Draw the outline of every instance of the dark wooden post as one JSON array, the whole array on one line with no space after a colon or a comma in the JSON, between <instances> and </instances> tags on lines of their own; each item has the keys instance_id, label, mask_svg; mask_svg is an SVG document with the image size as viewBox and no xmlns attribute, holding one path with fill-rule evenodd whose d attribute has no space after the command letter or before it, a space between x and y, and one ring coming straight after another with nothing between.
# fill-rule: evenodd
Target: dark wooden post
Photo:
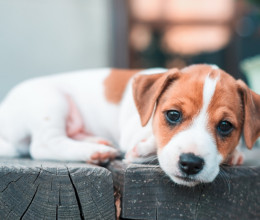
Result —
<instances>
[{"instance_id":1,"label":"dark wooden post","mask_svg":"<svg viewBox=\"0 0 260 220\"><path fill-rule=\"evenodd\" d=\"M221 173L214 182L210 184L200 185L193 188L186 187L175 184L168 178L158 166L152 165L142 165L132 164L128 165L118 161L111 163L108 168L112 171L115 188L121 196L121 217L127 219L203 219L260 219L260 167L226 167L222 168Z\"/></svg>"},{"instance_id":2,"label":"dark wooden post","mask_svg":"<svg viewBox=\"0 0 260 220\"><path fill-rule=\"evenodd\" d=\"M11 160L0 159L0 219L87 219L94 220L92 219L108 220L115 219L115 215L113 191L113 185L111 173L106 169L101 167L89 165L82 163L66 163L44 162L20 159L9 159Z\"/></svg>"}]
</instances>

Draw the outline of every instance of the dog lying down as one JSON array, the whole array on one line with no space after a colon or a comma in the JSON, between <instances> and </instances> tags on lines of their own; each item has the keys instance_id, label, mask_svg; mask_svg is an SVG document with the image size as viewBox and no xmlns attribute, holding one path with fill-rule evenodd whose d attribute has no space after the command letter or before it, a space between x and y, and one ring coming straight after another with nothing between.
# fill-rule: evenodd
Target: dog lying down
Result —
<instances>
[{"instance_id":1,"label":"dog lying down","mask_svg":"<svg viewBox=\"0 0 260 220\"><path fill-rule=\"evenodd\" d=\"M260 134L260 96L249 89L241 80L237 81L215 65L193 65L182 69L162 69L132 70L104 69L81 71L29 80L15 87L7 96L0 106L0 156L13 157L30 154L33 159L79 161L86 161L92 163L99 163L115 158L119 150L126 153L125 160L131 163L137 159L157 154L159 163L163 171L176 183L189 186L213 181L219 172L219 164L224 163L235 165L243 163L243 156L236 148L243 133L247 147L251 149Z\"/></svg>"}]
</instances>

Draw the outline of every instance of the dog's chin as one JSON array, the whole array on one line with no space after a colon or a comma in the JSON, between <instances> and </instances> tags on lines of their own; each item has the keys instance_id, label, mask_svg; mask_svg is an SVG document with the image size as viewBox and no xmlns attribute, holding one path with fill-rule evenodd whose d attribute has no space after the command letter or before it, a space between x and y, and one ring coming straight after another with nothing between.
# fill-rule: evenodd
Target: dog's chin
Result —
<instances>
[{"instance_id":1,"label":"dog's chin","mask_svg":"<svg viewBox=\"0 0 260 220\"><path fill-rule=\"evenodd\" d=\"M217 175L219 171L219 168L212 173L212 175L207 175L207 177L199 175L196 177L197 176L189 177L181 175L179 175L167 174L176 184L191 187L193 187L199 184L204 184L213 182Z\"/></svg>"},{"instance_id":2,"label":"dog's chin","mask_svg":"<svg viewBox=\"0 0 260 220\"><path fill-rule=\"evenodd\" d=\"M171 175L169 176L173 181L174 182L179 185L191 187L193 187L203 182L200 181L195 179L194 179L186 177L178 176Z\"/></svg>"}]
</instances>

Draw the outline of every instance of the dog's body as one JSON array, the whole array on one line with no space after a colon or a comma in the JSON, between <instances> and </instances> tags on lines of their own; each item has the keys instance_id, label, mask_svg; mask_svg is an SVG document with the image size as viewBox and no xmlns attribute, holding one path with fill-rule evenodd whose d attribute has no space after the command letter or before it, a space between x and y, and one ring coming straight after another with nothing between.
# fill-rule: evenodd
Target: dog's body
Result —
<instances>
[{"instance_id":1,"label":"dog's body","mask_svg":"<svg viewBox=\"0 0 260 220\"><path fill-rule=\"evenodd\" d=\"M117 154L117 150L111 146L119 146L122 151L126 153L126 159L130 162L136 158L158 153L158 159L163 170L177 183L192 186L200 182L212 182L219 171L219 164L228 161L232 164L241 164L242 156L235 150L243 130L247 146L251 149L260 133L260 96L249 90L243 82L237 81L215 66L205 65L194 65L180 70L176 69L124 70L105 69L84 71L30 80L19 85L11 91L0 107L0 155L12 157L30 153L34 159L48 159L61 160L99 162L114 158Z\"/></svg>"}]
</instances>

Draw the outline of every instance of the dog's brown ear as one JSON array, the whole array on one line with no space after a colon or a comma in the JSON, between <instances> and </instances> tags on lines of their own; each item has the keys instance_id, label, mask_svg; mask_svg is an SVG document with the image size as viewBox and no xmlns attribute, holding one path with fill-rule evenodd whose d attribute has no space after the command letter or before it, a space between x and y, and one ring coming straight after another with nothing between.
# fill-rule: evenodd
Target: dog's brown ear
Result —
<instances>
[{"instance_id":1,"label":"dog's brown ear","mask_svg":"<svg viewBox=\"0 0 260 220\"><path fill-rule=\"evenodd\" d=\"M133 95L134 99L138 112L140 116L142 126L145 126L148 122L152 115L154 108L159 97L164 90L169 84L172 81L177 78L178 78L179 74L179 70L175 68L171 69L165 73L156 74L148 75L137 75L134 80L133 85Z\"/></svg>"},{"instance_id":2,"label":"dog's brown ear","mask_svg":"<svg viewBox=\"0 0 260 220\"><path fill-rule=\"evenodd\" d=\"M257 139L260 135L260 95L257 94L248 88L248 87L243 81L239 80L237 82L239 90L242 96L243 107L244 111L244 125L243 130L246 146L250 149L252 148Z\"/></svg>"}]
</instances>

